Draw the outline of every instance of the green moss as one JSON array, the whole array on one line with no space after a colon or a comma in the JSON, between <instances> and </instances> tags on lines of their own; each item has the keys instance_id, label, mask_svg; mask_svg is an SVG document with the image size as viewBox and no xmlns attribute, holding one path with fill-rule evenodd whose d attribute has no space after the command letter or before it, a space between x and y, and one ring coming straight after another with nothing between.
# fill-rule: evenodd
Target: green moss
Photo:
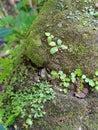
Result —
<instances>
[{"instance_id":1,"label":"green moss","mask_svg":"<svg viewBox=\"0 0 98 130\"><path fill-rule=\"evenodd\" d=\"M30 60L31 58L31 60L35 65L39 66L43 66L43 63L47 62L46 61L46 56L45 58L46 54L46 50L44 50L43 45L40 38L39 37L35 38L33 40L33 37L31 41L27 41L29 42L29 46L27 43L26 45L26 49L25 54ZM31 37L30 38L31 40Z\"/></svg>"},{"instance_id":2,"label":"green moss","mask_svg":"<svg viewBox=\"0 0 98 130\"><path fill-rule=\"evenodd\" d=\"M97 37L96 39L98 33L95 31L93 29L92 21L94 21L94 18L89 16L87 18L87 14L82 12L82 8L83 9L88 6L93 5L91 4L95 1L86 3L82 1L76 2L64 0L64 7L62 11L58 4L59 1L55 0L49 0L45 5L40 14L32 25L29 32L27 36L25 54L32 62L33 63L38 66L43 66L44 64L51 69L62 69L63 71L70 72L77 68L78 67L82 69L87 75L91 74L96 70L94 69L98 69L97 64L98 66L98 55L96 58L95 53L98 52L98 48L96 46L94 49L94 45L90 45L92 41L95 45L97 41ZM55 54L51 56L49 52L50 48L47 43L46 37L45 36L45 32L50 32L55 37L54 40L55 42L58 38L62 40L64 45L66 45L70 48L73 50L70 52L67 50L59 51ZM66 17L70 16L70 13L73 13L72 17L68 18ZM58 26L59 22L62 26L60 27ZM96 64L94 68L93 66L94 62ZM75 12L79 11L79 14ZM81 8L79 6L83 5ZM85 26L84 22L86 22Z\"/></svg>"}]
</instances>

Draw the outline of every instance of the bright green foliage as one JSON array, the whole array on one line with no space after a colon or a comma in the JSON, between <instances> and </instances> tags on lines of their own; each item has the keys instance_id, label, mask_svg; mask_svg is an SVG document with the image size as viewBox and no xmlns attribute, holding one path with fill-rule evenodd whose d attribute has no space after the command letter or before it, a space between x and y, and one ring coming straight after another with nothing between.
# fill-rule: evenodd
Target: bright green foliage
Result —
<instances>
[{"instance_id":1,"label":"bright green foliage","mask_svg":"<svg viewBox=\"0 0 98 130\"><path fill-rule=\"evenodd\" d=\"M51 74L53 78L58 78L60 80L60 84L59 85L64 87L63 92L66 93L67 93L67 88L68 88L70 84L69 85L70 81L70 77L69 79L66 74L63 73L63 71L55 72L57 71L53 70L52 69Z\"/></svg>"},{"instance_id":2,"label":"bright green foliage","mask_svg":"<svg viewBox=\"0 0 98 130\"><path fill-rule=\"evenodd\" d=\"M50 50L50 54L53 54L57 52L58 51L58 47L52 47Z\"/></svg>"},{"instance_id":3,"label":"bright green foliage","mask_svg":"<svg viewBox=\"0 0 98 130\"><path fill-rule=\"evenodd\" d=\"M61 39L57 39L57 42L54 42L53 39L55 37L48 32L45 32L45 34L47 37L47 42L50 47L52 47L50 50L50 54L52 54L52 55L56 53L57 51L58 53L59 48L64 49L62 50L67 49L68 49L68 46L64 45L62 45L62 40Z\"/></svg>"},{"instance_id":4,"label":"bright green foliage","mask_svg":"<svg viewBox=\"0 0 98 130\"><path fill-rule=\"evenodd\" d=\"M80 86L79 87L79 92L81 92L84 87L85 82L87 84L92 88L93 88L98 91L98 79L97 81L98 74L97 76L98 72L98 71L94 72L96 73L94 74L92 79L89 78L85 75L83 73L81 69L76 69L75 71L71 73L69 77L67 77L67 75L61 71L57 72L54 70L51 71L51 74L53 78L56 78L60 80L60 86L63 86L64 87L63 92L66 93L67 93L67 90L70 85L70 83L74 83L79 82ZM78 78L79 81L77 81Z\"/></svg>"},{"instance_id":5,"label":"bright green foliage","mask_svg":"<svg viewBox=\"0 0 98 130\"><path fill-rule=\"evenodd\" d=\"M82 77L82 70L80 69L76 69L74 72L76 75L80 77L81 75Z\"/></svg>"},{"instance_id":6,"label":"bright green foliage","mask_svg":"<svg viewBox=\"0 0 98 130\"><path fill-rule=\"evenodd\" d=\"M32 125L34 118L39 118L44 116L45 114L43 103L45 103L50 100L53 100L55 96L55 94L52 88L49 87L49 83L47 82L37 83L33 83L33 81L29 82L28 81L28 86L21 85L26 83L23 82L26 82L26 76L25 74L23 78L22 72L19 80L17 78L15 79L15 75L11 80L11 82L15 82L16 79L17 82L21 82L22 80L22 82L19 89L17 89L17 92L13 86L7 86L6 91L1 95L0 96L1 101L0 102L0 123L1 123L6 126L8 126L12 125L17 117L23 118L25 119L26 117L26 124L31 125ZM29 108L29 112L28 110Z\"/></svg>"},{"instance_id":7,"label":"bright green foliage","mask_svg":"<svg viewBox=\"0 0 98 130\"><path fill-rule=\"evenodd\" d=\"M16 17L12 16L9 15L4 18L0 20L0 28L2 28L2 30L0 30L0 35L3 31L3 37L4 37L6 41L12 42L12 41L24 39L29 28L32 23L35 19L36 15L35 17L34 11L27 7L29 6L25 5L27 4L27 2L21 1L22 2L18 2L20 3L15 7L16 11L19 11L18 15L14 16ZM7 34L9 35L6 35Z\"/></svg>"},{"instance_id":8,"label":"bright green foliage","mask_svg":"<svg viewBox=\"0 0 98 130\"><path fill-rule=\"evenodd\" d=\"M52 78L58 78L58 74L57 71L53 70L51 72Z\"/></svg>"},{"instance_id":9,"label":"bright green foliage","mask_svg":"<svg viewBox=\"0 0 98 130\"><path fill-rule=\"evenodd\" d=\"M1 67L0 76L0 83L4 82L11 74L12 72L15 68L21 61L20 55L21 56L22 51L21 47L22 49L22 45L17 45L14 50L12 50L10 55L8 57L4 58L0 58L0 69ZM7 50L5 48L7 47L5 47L4 50Z\"/></svg>"}]
</instances>

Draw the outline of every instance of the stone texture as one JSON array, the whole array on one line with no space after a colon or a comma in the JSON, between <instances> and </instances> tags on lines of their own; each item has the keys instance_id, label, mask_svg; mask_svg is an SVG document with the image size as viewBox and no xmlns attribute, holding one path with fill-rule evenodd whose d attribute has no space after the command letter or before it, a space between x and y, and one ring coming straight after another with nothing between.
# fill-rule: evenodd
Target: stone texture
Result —
<instances>
[{"instance_id":1,"label":"stone texture","mask_svg":"<svg viewBox=\"0 0 98 130\"><path fill-rule=\"evenodd\" d=\"M95 3L94 1L90 2L86 2L80 1L78 2L74 1L74 2L70 0L71 1L64 0L64 3L60 3L64 5L63 9L57 0L49 0L45 5L43 9L40 14L32 25L29 32L28 31L25 49L25 55L30 59L31 59L32 63L38 66L38 67L45 66L51 69L55 69L59 70L61 69L66 72L68 73L72 71L77 68L81 68L84 72L84 73L89 75L90 76L93 74L96 69L98 69L98 26L97 21L98 23L98 17L96 18L91 14L90 9L91 7L95 12L96 10L94 7ZM67 50L60 50L52 56L49 51L51 47L47 44L46 35L45 37L45 32L50 32L55 37L54 40L55 42L58 38L62 40L64 45L67 45L69 49Z\"/></svg>"}]
</instances>

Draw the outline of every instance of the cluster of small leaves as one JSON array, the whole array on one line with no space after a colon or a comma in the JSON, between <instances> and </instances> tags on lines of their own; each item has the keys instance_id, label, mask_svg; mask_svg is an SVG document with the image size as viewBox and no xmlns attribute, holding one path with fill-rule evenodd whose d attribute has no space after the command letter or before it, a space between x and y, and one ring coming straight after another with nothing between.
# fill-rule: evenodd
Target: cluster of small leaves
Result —
<instances>
[{"instance_id":1,"label":"cluster of small leaves","mask_svg":"<svg viewBox=\"0 0 98 130\"><path fill-rule=\"evenodd\" d=\"M79 85L80 88L79 89L81 92L84 87L84 83L88 84L91 88L93 88L98 91L98 70L95 71L95 74L94 74L92 79L89 78L85 75L83 73L81 69L76 69L75 71L71 73L69 77L67 77L67 75L62 71L56 72L58 71L52 70L51 73L52 77L55 78L60 79L60 86L63 86L64 87L63 91L65 92L63 93L67 93L67 90L71 82L72 83L76 83L77 82L77 78L79 78L80 86Z\"/></svg>"},{"instance_id":2,"label":"cluster of small leaves","mask_svg":"<svg viewBox=\"0 0 98 130\"><path fill-rule=\"evenodd\" d=\"M9 53L12 53L8 56L4 58L0 58L0 70L1 68L0 73L0 83L4 83L2 82L6 81L6 79L10 76L12 72L15 68L17 65L17 63L18 65L20 61L21 63L20 56L20 55L22 51L19 50L21 50L21 46L23 45L18 45L14 48L16 49L14 49ZM4 49L5 51L6 46Z\"/></svg>"},{"instance_id":3,"label":"cluster of small leaves","mask_svg":"<svg viewBox=\"0 0 98 130\"><path fill-rule=\"evenodd\" d=\"M33 124L33 120L37 118L43 117L45 114L44 108L43 104L47 102L48 101L53 100L55 97L55 93L52 88L49 87L49 83L45 81L45 82L40 83L36 83L30 82L29 86L25 86L21 85L20 87L16 92L13 86L7 86L6 90L5 91L1 96L0 94L0 123L7 127L8 126L12 125L17 117L20 117L20 119L25 119L25 127L29 127L28 126ZM12 80L15 80L15 77L13 77ZM22 76L21 79L23 76L22 74ZM16 79L17 81L17 78ZM26 83L26 80L25 81Z\"/></svg>"},{"instance_id":4,"label":"cluster of small leaves","mask_svg":"<svg viewBox=\"0 0 98 130\"><path fill-rule=\"evenodd\" d=\"M63 71L55 72L57 71L53 70L52 69L51 74L53 78L57 78L60 79L60 86L63 86L64 87L63 92L66 93L67 93L67 90L70 84L70 80L71 82L70 78L68 78L66 74L63 73Z\"/></svg>"},{"instance_id":5,"label":"cluster of small leaves","mask_svg":"<svg viewBox=\"0 0 98 130\"><path fill-rule=\"evenodd\" d=\"M82 85L85 83L86 83L91 87L96 89L98 92L98 80L97 82L98 78L97 80L98 74L98 70L96 70L94 74L92 79L89 78L85 75L83 73L81 69L76 69L75 71L71 73L71 80L74 84L76 81L76 77L79 77L81 84L81 88L85 87Z\"/></svg>"},{"instance_id":6,"label":"cluster of small leaves","mask_svg":"<svg viewBox=\"0 0 98 130\"><path fill-rule=\"evenodd\" d=\"M68 49L68 46L62 44L62 40L61 39L57 39L56 43L55 41L54 43L53 38L55 37L48 32L45 33L45 34L47 37L47 42L50 47L51 47L50 51L50 55L51 53L52 55L56 53L57 51L58 53L59 48L64 49Z\"/></svg>"}]
</instances>

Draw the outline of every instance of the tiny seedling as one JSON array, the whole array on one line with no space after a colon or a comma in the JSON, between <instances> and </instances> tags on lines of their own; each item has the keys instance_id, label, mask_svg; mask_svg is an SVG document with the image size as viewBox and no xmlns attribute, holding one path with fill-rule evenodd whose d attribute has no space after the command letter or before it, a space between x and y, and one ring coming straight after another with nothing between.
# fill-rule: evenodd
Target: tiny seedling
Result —
<instances>
[{"instance_id":1,"label":"tiny seedling","mask_svg":"<svg viewBox=\"0 0 98 130\"><path fill-rule=\"evenodd\" d=\"M55 41L54 43L53 38L55 37L48 32L45 32L45 34L47 37L47 42L50 47L51 47L50 52L50 54L56 54L54 53L58 52L59 48L64 49L62 50L67 49L68 49L68 46L62 44L62 40L61 39L57 39L56 43Z\"/></svg>"}]
</instances>

